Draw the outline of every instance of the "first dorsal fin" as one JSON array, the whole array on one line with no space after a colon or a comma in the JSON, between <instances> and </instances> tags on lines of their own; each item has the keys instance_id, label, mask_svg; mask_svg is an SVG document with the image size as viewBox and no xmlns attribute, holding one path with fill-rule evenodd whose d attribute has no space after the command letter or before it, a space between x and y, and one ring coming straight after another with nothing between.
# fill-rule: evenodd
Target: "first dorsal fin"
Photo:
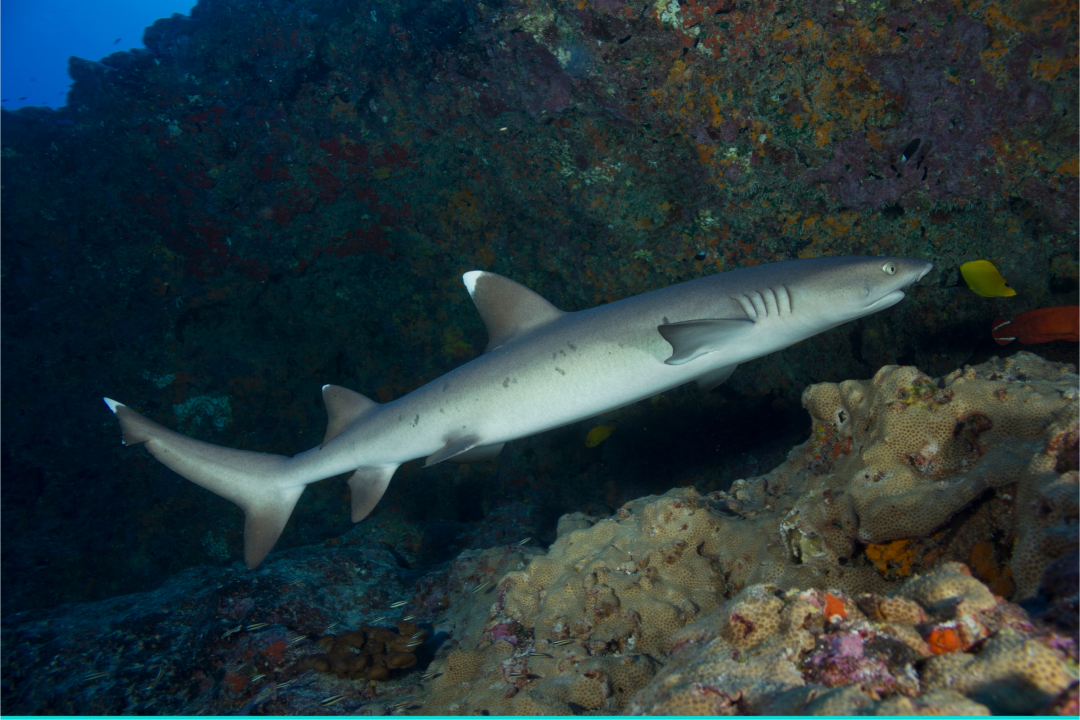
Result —
<instances>
[{"instance_id":1,"label":"first dorsal fin","mask_svg":"<svg viewBox=\"0 0 1080 720\"><path fill-rule=\"evenodd\" d=\"M328 384L323 386L322 393L328 416L328 422L326 432L321 446L323 446L339 434L354 420L376 409L379 404L360 394L343 387Z\"/></svg>"},{"instance_id":2,"label":"first dorsal fin","mask_svg":"<svg viewBox=\"0 0 1080 720\"><path fill-rule=\"evenodd\" d=\"M484 352L489 352L507 343L517 336L557 319L565 314L535 292L514 281L499 275L484 271L471 271L463 274L463 280L488 330L489 340Z\"/></svg>"}]
</instances>

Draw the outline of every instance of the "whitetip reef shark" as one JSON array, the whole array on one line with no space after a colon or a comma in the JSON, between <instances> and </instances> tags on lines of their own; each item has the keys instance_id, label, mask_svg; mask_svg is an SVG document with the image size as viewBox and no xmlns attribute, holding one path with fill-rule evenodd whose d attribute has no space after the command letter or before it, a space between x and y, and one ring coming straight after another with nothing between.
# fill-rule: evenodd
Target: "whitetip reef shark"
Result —
<instances>
[{"instance_id":1,"label":"whitetip reef shark","mask_svg":"<svg viewBox=\"0 0 1080 720\"><path fill-rule=\"evenodd\" d=\"M737 365L781 349L842 324L893 306L905 297L904 288L924 277L934 267L930 262L904 258L828 257L769 263L708 276L578 312L563 312L533 291L505 277L482 270L464 273L464 282L488 330L489 342L483 355L396 400L381 405L346 388L327 384L321 388L329 422L322 445L292 457L223 448L171 431L114 400L103 398L120 423L124 445L143 444L157 460L187 479L237 504L245 512L244 555L248 568L255 568L273 548L306 485L349 471L353 522L364 519L379 501L396 469L406 461L426 457L426 467L445 461L470 462L495 458L506 442L586 419L650 397L693 380L705 391L727 381Z\"/></svg>"}]
</instances>

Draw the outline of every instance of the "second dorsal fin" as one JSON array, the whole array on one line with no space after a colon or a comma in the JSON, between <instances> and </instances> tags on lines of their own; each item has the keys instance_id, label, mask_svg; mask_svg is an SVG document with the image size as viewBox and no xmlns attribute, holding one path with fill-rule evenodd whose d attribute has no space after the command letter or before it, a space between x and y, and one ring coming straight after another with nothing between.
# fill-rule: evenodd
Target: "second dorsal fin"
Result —
<instances>
[{"instance_id":1,"label":"second dorsal fin","mask_svg":"<svg viewBox=\"0 0 1080 720\"><path fill-rule=\"evenodd\" d=\"M327 430L322 443L323 446L343 431L355 419L376 409L379 405L363 395L343 387L328 384L323 386L322 393L328 416Z\"/></svg>"},{"instance_id":2,"label":"second dorsal fin","mask_svg":"<svg viewBox=\"0 0 1080 720\"><path fill-rule=\"evenodd\" d=\"M535 292L514 281L499 275L484 271L471 271L463 274L463 280L488 330L489 338L485 353L504 345L515 337L557 319L565 314Z\"/></svg>"}]
</instances>

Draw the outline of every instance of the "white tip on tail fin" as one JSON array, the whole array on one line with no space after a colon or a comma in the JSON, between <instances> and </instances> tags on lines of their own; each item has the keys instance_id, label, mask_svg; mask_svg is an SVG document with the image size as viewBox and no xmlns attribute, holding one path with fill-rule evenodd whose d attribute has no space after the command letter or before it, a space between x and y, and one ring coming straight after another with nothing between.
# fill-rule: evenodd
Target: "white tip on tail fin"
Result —
<instances>
[{"instance_id":1,"label":"white tip on tail fin","mask_svg":"<svg viewBox=\"0 0 1080 720\"><path fill-rule=\"evenodd\" d=\"M106 398L106 403L119 420L125 445L144 443L147 450L160 462L187 479L235 503L245 512L244 556L249 569L257 566L271 550L285 526L305 486L303 480L293 477L291 458L275 455L230 449L193 439L165 428L122 404Z\"/></svg>"}]
</instances>

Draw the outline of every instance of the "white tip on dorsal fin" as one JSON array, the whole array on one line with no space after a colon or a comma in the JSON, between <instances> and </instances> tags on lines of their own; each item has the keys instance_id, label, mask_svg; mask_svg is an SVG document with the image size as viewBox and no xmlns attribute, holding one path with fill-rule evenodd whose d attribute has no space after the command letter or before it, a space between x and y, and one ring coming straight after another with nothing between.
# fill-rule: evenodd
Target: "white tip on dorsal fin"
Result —
<instances>
[{"instance_id":1,"label":"white tip on dorsal fin","mask_svg":"<svg viewBox=\"0 0 1080 720\"><path fill-rule=\"evenodd\" d=\"M112 413L116 413L118 407L124 407L123 404L111 399L106 397L103 400L109 408Z\"/></svg>"},{"instance_id":2,"label":"white tip on dorsal fin","mask_svg":"<svg viewBox=\"0 0 1080 720\"><path fill-rule=\"evenodd\" d=\"M325 406L327 410L328 420L326 432L321 447L338 435L352 422L357 418L370 412L377 408L378 404L366 397L343 387L328 384L323 386L322 391Z\"/></svg>"},{"instance_id":3,"label":"white tip on dorsal fin","mask_svg":"<svg viewBox=\"0 0 1080 720\"><path fill-rule=\"evenodd\" d=\"M555 320L565 314L535 292L514 281L499 275L484 271L471 271L463 274L463 280L488 330L489 340L484 352L488 352L509 342L517 336Z\"/></svg>"}]
</instances>

